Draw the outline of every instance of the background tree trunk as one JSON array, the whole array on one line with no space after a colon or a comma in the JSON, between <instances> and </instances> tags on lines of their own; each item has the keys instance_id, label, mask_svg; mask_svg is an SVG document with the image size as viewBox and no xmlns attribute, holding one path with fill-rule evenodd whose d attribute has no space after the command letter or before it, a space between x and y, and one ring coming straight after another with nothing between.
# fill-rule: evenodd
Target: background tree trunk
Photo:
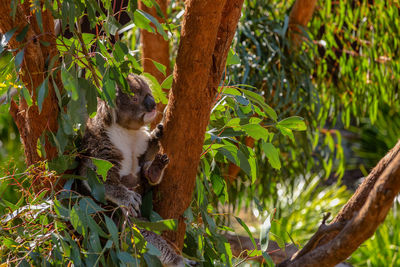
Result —
<instances>
[{"instance_id":1,"label":"background tree trunk","mask_svg":"<svg viewBox=\"0 0 400 267\"><path fill-rule=\"evenodd\" d=\"M169 41L164 39L160 34L156 33L151 33L145 30L141 29L140 31L141 35L140 40L141 44L142 58L142 62L145 72L149 73L155 77L161 85L164 80L171 72L170 62L169 55ZM160 23L164 23L166 20L158 16L155 7L149 8L140 1L139 4L139 9L140 9L148 13L158 20ZM162 12L165 18L167 18L167 12L168 0L155 0L159 5ZM160 122L165 106L166 105L158 102L157 109L159 113L157 117L154 121L153 126ZM166 66L166 76L158 70L153 63L152 60L153 60Z\"/></svg>"},{"instance_id":2,"label":"background tree trunk","mask_svg":"<svg viewBox=\"0 0 400 267\"><path fill-rule=\"evenodd\" d=\"M51 80L49 80L49 90L48 95L45 99L40 113L35 103L37 94L36 90L42 83L48 75L46 68L46 60L50 60L58 54L55 42L54 29L54 20L50 12L46 11L42 11L43 33L40 29L35 16L30 10L30 2L25 0L24 4L19 4L16 9L15 19L13 20L11 16L11 1L0 1L0 32L4 34L14 28L18 28L13 38L9 42L10 48L14 50L14 56L23 49L24 51L24 56L21 68L20 75L25 86L29 91L33 100L33 104L30 108L21 96L18 104L12 100L10 111L19 130L25 153L27 166L33 164L40 160L47 159L51 159L57 155L57 151L46 138L45 150L47 155L40 157L37 151L37 140L42 135L45 130L55 132L57 131L58 126L57 122L58 110L57 100L53 88ZM26 25L30 26L22 42L16 41L15 37ZM45 47L42 42L47 42L51 44ZM58 78L57 84L61 90L60 80Z\"/></svg>"},{"instance_id":3,"label":"background tree trunk","mask_svg":"<svg viewBox=\"0 0 400 267\"><path fill-rule=\"evenodd\" d=\"M155 207L162 217L178 219L178 232L168 232L165 236L182 249L184 239L185 227L184 219L182 215L189 205L192 199L198 165L203 144L205 131L209 120L211 108L216 96L217 90L225 64L228 51L233 38L241 11L243 0L226 1L198 0L188 0L186 4L186 8L182 26L181 37L174 73L173 85L170 94L166 113L165 130L165 135L162 140L164 151L170 158L170 164L166 171L163 180L155 194Z\"/></svg>"},{"instance_id":4,"label":"background tree trunk","mask_svg":"<svg viewBox=\"0 0 400 267\"><path fill-rule=\"evenodd\" d=\"M301 44L303 36L302 31L300 27L305 28L310 20L314 11L316 4L317 0L296 0L292 8L289 18L289 36L293 43L294 47L298 47Z\"/></svg>"}]
</instances>

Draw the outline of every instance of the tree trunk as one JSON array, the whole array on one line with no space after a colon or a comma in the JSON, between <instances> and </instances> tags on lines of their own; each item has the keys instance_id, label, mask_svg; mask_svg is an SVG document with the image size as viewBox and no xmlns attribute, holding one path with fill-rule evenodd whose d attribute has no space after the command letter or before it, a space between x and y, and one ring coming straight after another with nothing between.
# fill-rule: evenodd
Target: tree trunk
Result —
<instances>
[{"instance_id":1,"label":"tree trunk","mask_svg":"<svg viewBox=\"0 0 400 267\"><path fill-rule=\"evenodd\" d=\"M36 105L37 88L40 86L47 76L46 61L51 59L58 54L55 43L54 28L54 20L50 12L46 10L42 12L43 32L40 29L35 16L30 10L30 2L26 0L23 4L19 4L16 9L15 19L13 20L11 16L11 1L0 1L0 32L3 34L14 28L18 28L13 38L9 42L9 47L14 50L14 56L23 49L24 51L24 57L21 67L20 76L25 86L31 94L34 103L30 108L21 96L18 104L12 100L10 111L19 130L25 153L27 166L33 164L40 160L47 159L51 159L57 155L57 151L46 138L45 150L46 155L39 156L37 149L37 141L44 131L49 131L56 132L58 127L57 121L58 111L57 100L53 89L51 80L49 80L49 92L43 103L41 113ZM22 42L16 41L15 37L26 25L30 26ZM47 42L51 44L44 47L43 42ZM60 86L60 80L55 82Z\"/></svg>"},{"instance_id":2,"label":"tree trunk","mask_svg":"<svg viewBox=\"0 0 400 267\"><path fill-rule=\"evenodd\" d=\"M168 232L166 237L182 249L185 230L184 219L182 215L189 205L192 199L198 165L203 144L205 131L209 121L210 113L225 64L228 51L235 32L241 9L244 0L219 1L207 0L188 0L186 4L186 8L182 27L181 38L174 70L174 78L166 113L165 130L165 135L162 140L163 150L170 158L170 163L165 173L163 181L157 189L155 196L155 207L162 217L178 219L178 232Z\"/></svg>"},{"instance_id":3,"label":"tree trunk","mask_svg":"<svg viewBox=\"0 0 400 267\"><path fill-rule=\"evenodd\" d=\"M160 34L156 33L151 33L145 30L141 29L141 38L140 36L142 55L142 61L145 72L149 73L155 77L161 85L164 80L171 72L169 56L169 42L163 38ZM139 9L140 9L148 13L157 19L160 23L164 23L166 21L157 15L156 8L149 8L140 1L139 4ZM154 121L152 126L156 125L161 120L162 116L165 106L165 104L159 103L157 104L158 116ZM167 17L167 12L168 0L155 0L159 5L162 13L166 19ZM166 66L166 76L158 70L153 63L152 60L153 60ZM164 92L168 92L167 90Z\"/></svg>"},{"instance_id":4,"label":"tree trunk","mask_svg":"<svg viewBox=\"0 0 400 267\"><path fill-rule=\"evenodd\" d=\"M305 28L310 20L314 11L317 0L296 0L296 1L292 8L289 18L289 36L292 41L295 48L297 48L301 44L302 40L302 32L301 28Z\"/></svg>"}]
</instances>

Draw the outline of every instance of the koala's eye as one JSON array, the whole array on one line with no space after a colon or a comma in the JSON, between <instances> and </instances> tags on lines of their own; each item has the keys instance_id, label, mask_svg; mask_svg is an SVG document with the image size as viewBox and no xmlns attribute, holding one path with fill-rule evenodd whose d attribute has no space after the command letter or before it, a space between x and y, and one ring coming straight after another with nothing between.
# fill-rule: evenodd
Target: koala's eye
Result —
<instances>
[{"instance_id":1,"label":"koala's eye","mask_svg":"<svg viewBox=\"0 0 400 267\"><path fill-rule=\"evenodd\" d=\"M137 97L133 97L133 101L136 102L138 101L138 98Z\"/></svg>"}]
</instances>

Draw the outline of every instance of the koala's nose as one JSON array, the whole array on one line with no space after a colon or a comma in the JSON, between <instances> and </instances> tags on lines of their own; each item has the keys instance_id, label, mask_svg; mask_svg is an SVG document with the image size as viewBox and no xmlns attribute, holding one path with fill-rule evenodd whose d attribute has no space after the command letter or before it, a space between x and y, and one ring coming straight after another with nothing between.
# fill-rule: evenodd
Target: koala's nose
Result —
<instances>
[{"instance_id":1,"label":"koala's nose","mask_svg":"<svg viewBox=\"0 0 400 267\"><path fill-rule=\"evenodd\" d=\"M149 112L153 110L155 108L156 104L154 99L153 96L149 95L146 95L145 99L144 100L144 105L147 111Z\"/></svg>"}]
</instances>

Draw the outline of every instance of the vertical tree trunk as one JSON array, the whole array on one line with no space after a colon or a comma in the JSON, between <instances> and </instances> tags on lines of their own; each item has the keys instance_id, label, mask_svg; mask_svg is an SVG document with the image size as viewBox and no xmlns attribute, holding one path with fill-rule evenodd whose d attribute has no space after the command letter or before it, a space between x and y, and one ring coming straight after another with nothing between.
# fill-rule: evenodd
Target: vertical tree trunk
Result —
<instances>
[{"instance_id":1,"label":"vertical tree trunk","mask_svg":"<svg viewBox=\"0 0 400 267\"><path fill-rule=\"evenodd\" d=\"M191 202L194 185L206 128L209 121L210 112L224 68L228 51L233 38L244 0L217 1L209 0L188 0L186 4L186 8L182 26L181 39L174 71L174 79L166 114L165 133L162 143L164 150L170 157L170 164L166 171L164 178L155 195L155 208L165 218L173 218L178 219L178 231L168 233L166 237L181 248L183 244L185 229L184 219L182 215Z\"/></svg>"},{"instance_id":2,"label":"vertical tree trunk","mask_svg":"<svg viewBox=\"0 0 400 267\"><path fill-rule=\"evenodd\" d=\"M24 56L20 73L21 78L25 86L31 94L34 104L29 108L24 99L20 99L18 104L13 101L11 104L10 112L14 119L19 130L24 147L26 159L26 163L29 165L45 158L50 159L57 155L57 151L47 139L45 144L46 157L40 157L37 152L37 140L45 130L49 131L56 132L58 126L57 122L58 110L57 102L52 85L52 81L48 81L49 87L48 95L45 99L40 113L35 103L37 94L36 89L41 85L48 73L45 66L46 60L50 60L58 54L55 42L54 29L54 20L50 12L46 11L42 11L43 33L40 29L35 16L30 10L30 2L26 1L22 4L18 4L14 21L11 16L11 1L0 1L0 32L5 33L14 28L18 29L9 43L10 48L15 50L14 55L24 49ZM15 37L26 25L30 26L22 42L16 41ZM51 44L47 46L43 45L44 41ZM59 80L56 84L60 85Z\"/></svg>"},{"instance_id":3,"label":"vertical tree trunk","mask_svg":"<svg viewBox=\"0 0 400 267\"><path fill-rule=\"evenodd\" d=\"M302 31L299 27L305 28L310 20L314 11L317 0L297 0L296 1L292 8L289 18L289 35L295 47L297 47L301 44L302 40Z\"/></svg>"},{"instance_id":4,"label":"vertical tree trunk","mask_svg":"<svg viewBox=\"0 0 400 267\"><path fill-rule=\"evenodd\" d=\"M156 33L151 33L145 30L141 29L141 38L140 36L142 55L142 59L144 71L151 74L157 79L159 83L162 83L164 80L171 72L169 56L169 42L163 38L160 34ZM157 15L156 8L149 8L140 1L139 4L139 9L140 9L148 13L157 19L160 23L164 23L166 21ZM167 18L167 12L168 0L155 0L159 5L162 12L165 18ZM158 112L158 116L154 121L153 126L161 120L163 111L166 105L159 102L157 108ZM166 76L158 70L153 63L152 60L153 60L166 66Z\"/></svg>"}]
</instances>

